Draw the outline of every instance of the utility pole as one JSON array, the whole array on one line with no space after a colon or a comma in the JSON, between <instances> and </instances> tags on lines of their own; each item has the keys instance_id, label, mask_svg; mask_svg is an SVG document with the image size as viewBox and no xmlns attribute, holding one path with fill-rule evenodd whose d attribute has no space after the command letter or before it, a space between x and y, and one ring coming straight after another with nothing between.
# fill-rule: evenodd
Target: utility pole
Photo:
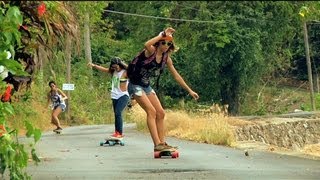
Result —
<instances>
[{"instance_id":1,"label":"utility pole","mask_svg":"<svg viewBox=\"0 0 320 180\"><path fill-rule=\"evenodd\" d=\"M306 21L303 21L304 40L305 46L306 58L308 73L308 77L310 89L310 94L312 110L314 111L316 110L314 94L313 80L312 75L312 71L310 57L309 47L308 38L307 24Z\"/></svg>"},{"instance_id":2,"label":"utility pole","mask_svg":"<svg viewBox=\"0 0 320 180\"><path fill-rule=\"evenodd\" d=\"M85 57L88 62L88 63L92 63L91 49L90 34L90 16L88 12L85 13L84 26L84 39L85 53ZM91 82L92 78L92 74L91 72L91 77L88 79L90 79L89 88L92 89L93 89L93 86Z\"/></svg>"}]
</instances>

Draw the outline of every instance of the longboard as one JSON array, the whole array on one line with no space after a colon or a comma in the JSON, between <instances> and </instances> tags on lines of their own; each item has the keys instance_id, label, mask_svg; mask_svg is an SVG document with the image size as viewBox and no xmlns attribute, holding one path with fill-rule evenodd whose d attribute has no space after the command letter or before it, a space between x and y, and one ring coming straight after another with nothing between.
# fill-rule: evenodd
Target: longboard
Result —
<instances>
[{"instance_id":1,"label":"longboard","mask_svg":"<svg viewBox=\"0 0 320 180\"><path fill-rule=\"evenodd\" d=\"M53 132L55 132L57 134L61 134L62 130L53 130Z\"/></svg>"},{"instance_id":2,"label":"longboard","mask_svg":"<svg viewBox=\"0 0 320 180\"><path fill-rule=\"evenodd\" d=\"M122 145L120 146L124 146L124 143L123 138L107 137L109 138L106 138L104 142L100 142L100 146L104 146L105 144L109 144L109 146L113 146L117 144Z\"/></svg>"},{"instance_id":3,"label":"longboard","mask_svg":"<svg viewBox=\"0 0 320 180\"><path fill-rule=\"evenodd\" d=\"M179 156L179 152L177 150L173 151L169 150L163 150L161 151L154 151L154 158L169 157L174 158L178 158Z\"/></svg>"}]
</instances>

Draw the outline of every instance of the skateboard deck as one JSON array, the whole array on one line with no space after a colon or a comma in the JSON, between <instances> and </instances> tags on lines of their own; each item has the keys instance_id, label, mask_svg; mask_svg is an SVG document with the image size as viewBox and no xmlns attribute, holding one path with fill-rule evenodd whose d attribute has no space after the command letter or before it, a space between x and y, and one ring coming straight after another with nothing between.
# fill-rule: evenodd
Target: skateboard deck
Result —
<instances>
[{"instance_id":1,"label":"skateboard deck","mask_svg":"<svg viewBox=\"0 0 320 180\"><path fill-rule=\"evenodd\" d=\"M173 151L169 150L163 150L161 151L154 151L154 158L169 157L174 158L178 158L179 156L179 152L177 150Z\"/></svg>"},{"instance_id":2,"label":"skateboard deck","mask_svg":"<svg viewBox=\"0 0 320 180\"><path fill-rule=\"evenodd\" d=\"M124 146L124 143L123 138L107 137L109 138L106 138L104 142L100 142L100 146L102 146L106 144L109 144L109 146L113 146L117 144L122 145L120 146Z\"/></svg>"},{"instance_id":3,"label":"skateboard deck","mask_svg":"<svg viewBox=\"0 0 320 180\"><path fill-rule=\"evenodd\" d=\"M53 132L55 132L57 134L61 134L62 130L53 130Z\"/></svg>"}]
</instances>

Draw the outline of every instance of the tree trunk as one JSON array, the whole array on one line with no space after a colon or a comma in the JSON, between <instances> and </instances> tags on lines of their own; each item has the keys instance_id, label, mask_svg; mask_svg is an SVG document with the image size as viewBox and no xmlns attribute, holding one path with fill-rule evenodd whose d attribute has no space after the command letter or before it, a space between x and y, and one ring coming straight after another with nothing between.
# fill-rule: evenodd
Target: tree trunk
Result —
<instances>
[{"instance_id":1,"label":"tree trunk","mask_svg":"<svg viewBox=\"0 0 320 180\"><path fill-rule=\"evenodd\" d=\"M314 92L319 93L319 85L318 74L317 73L313 73L313 80Z\"/></svg>"},{"instance_id":2,"label":"tree trunk","mask_svg":"<svg viewBox=\"0 0 320 180\"><path fill-rule=\"evenodd\" d=\"M70 36L67 35L65 41L66 39L65 48L65 54L67 70L67 77L66 77L68 85L71 81L71 41ZM70 117L71 111L70 107L71 99L70 91L68 89L67 94L67 98L68 96L67 103L66 111L67 117L67 123L66 121L67 125L69 120L70 122Z\"/></svg>"},{"instance_id":3,"label":"tree trunk","mask_svg":"<svg viewBox=\"0 0 320 180\"><path fill-rule=\"evenodd\" d=\"M239 114L240 105L240 101L239 96L235 93L230 93L230 96L228 96L227 101L222 103L224 105L228 104L227 105L229 106L228 111L229 114L233 116L235 116Z\"/></svg>"},{"instance_id":4,"label":"tree trunk","mask_svg":"<svg viewBox=\"0 0 320 180\"><path fill-rule=\"evenodd\" d=\"M87 11L85 15L84 26L84 39L85 53L86 61L87 59L88 63L92 63L91 51L90 34L90 19L89 14ZM89 87L91 90L93 87L93 86L91 82L92 77L89 77L90 80Z\"/></svg>"},{"instance_id":5,"label":"tree trunk","mask_svg":"<svg viewBox=\"0 0 320 180\"><path fill-rule=\"evenodd\" d=\"M44 67L48 64L49 64L50 70L53 77L53 80L55 80L56 76L49 62L44 60L47 60L48 56L45 51L43 46L41 45L40 45L37 52L37 58L39 65L39 73L38 78L41 80L39 80L42 85L41 87L42 87L41 91L44 92L48 85L48 82L44 82L44 72L43 67Z\"/></svg>"},{"instance_id":6,"label":"tree trunk","mask_svg":"<svg viewBox=\"0 0 320 180\"><path fill-rule=\"evenodd\" d=\"M239 84L235 82L234 82L232 87L229 90L227 86L220 88L223 89L220 93L221 95L221 105L228 105L228 111L229 115L233 115L234 116L238 114L239 113L240 105L240 99L238 93L236 84Z\"/></svg>"},{"instance_id":7,"label":"tree trunk","mask_svg":"<svg viewBox=\"0 0 320 180\"><path fill-rule=\"evenodd\" d=\"M312 71L310 58L309 45L308 41L307 24L305 20L303 23L304 39L306 55L306 59L308 71L308 77L310 89L310 95L312 110L315 111L316 109L314 95L313 81L312 76Z\"/></svg>"}]
</instances>

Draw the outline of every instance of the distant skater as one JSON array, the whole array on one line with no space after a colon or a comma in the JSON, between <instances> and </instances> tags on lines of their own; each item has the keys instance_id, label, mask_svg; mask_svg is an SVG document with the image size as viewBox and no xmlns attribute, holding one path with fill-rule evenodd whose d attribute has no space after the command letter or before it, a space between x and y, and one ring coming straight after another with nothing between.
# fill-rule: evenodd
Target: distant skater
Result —
<instances>
[{"instance_id":1,"label":"distant skater","mask_svg":"<svg viewBox=\"0 0 320 180\"><path fill-rule=\"evenodd\" d=\"M49 105L51 100L52 112L51 119L51 123L55 125L56 127L57 128L52 131L57 132L58 132L62 130L62 129L59 118L58 117L60 113L65 111L66 107L65 101L67 98L66 94L57 87L55 82L54 81L50 81L49 84L49 86L51 89L48 94L47 99L48 99L47 104L47 108Z\"/></svg>"}]
</instances>

